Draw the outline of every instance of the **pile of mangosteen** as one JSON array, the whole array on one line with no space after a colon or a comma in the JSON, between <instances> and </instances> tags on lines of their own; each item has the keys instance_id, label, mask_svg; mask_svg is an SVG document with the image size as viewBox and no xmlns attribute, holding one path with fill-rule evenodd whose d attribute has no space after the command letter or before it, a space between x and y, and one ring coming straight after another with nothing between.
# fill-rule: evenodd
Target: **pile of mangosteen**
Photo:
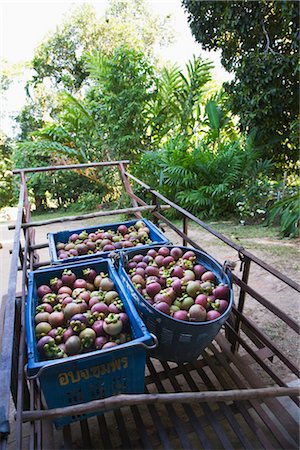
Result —
<instances>
[{"instance_id":1,"label":"pile of mangosteen","mask_svg":"<svg viewBox=\"0 0 300 450\"><path fill-rule=\"evenodd\" d=\"M59 259L65 259L80 256L100 253L149 244L152 242L150 238L150 230L142 220L138 220L135 224L128 227L124 224L119 225L116 231L99 229L96 231L88 233L86 230L76 233L71 234L67 243L59 242L56 245L56 250Z\"/></svg>"},{"instance_id":2,"label":"pile of mangosteen","mask_svg":"<svg viewBox=\"0 0 300 450\"><path fill-rule=\"evenodd\" d=\"M107 349L131 340L129 318L125 311L123 303L111 278L106 274L102 272L98 274L94 269L87 268L82 270L81 278L76 276L71 270L66 268L62 272L60 278L52 278L49 283L38 286L37 290L38 302L35 313L35 331L37 342L37 348L41 359L53 359L62 358L96 350Z\"/></svg>"}]
</instances>

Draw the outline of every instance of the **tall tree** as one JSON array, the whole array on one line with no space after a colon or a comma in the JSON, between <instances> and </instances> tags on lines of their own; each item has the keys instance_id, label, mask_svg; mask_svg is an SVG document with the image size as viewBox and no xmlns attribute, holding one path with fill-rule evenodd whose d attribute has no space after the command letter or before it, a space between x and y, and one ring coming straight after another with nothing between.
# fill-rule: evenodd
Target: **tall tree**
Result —
<instances>
[{"instance_id":1,"label":"tall tree","mask_svg":"<svg viewBox=\"0 0 300 450\"><path fill-rule=\"evenodd\" d=\"M181 0L188 13L188 20L195 39L207 50L222 49L222 64L230 72L235 73L235 78L232 82L226 83L225 87L229 95L229 103L232 111L240 117L240 122L242 130L249 130L254 127L259 131L261 142L266 144L266 156L272 158L281 165L297 159L298 151L295 141L290 139L290 131L299 111L298 92L298 72L299 6L298 2L284 0L278 1L274 0L212 1Z\"/></svg>"},{"instance_id":2,"label":"tall tree","mask_svg":"<svg viewBox=\"0 0 300 450\"><path fill-rule=\"evenodd\" d=\"M90 76L95 82L88 94L88 105L103 137L103 142L110 158L126 158L130 155L131 160L137 157L143 149L147 148L145 110L146 105L153 95L154 88L153 75L153 67L143 53L125 45L118 48L109 56L103 56L96 52L90 59L89 66Z\"/></svg>"},{"instance_id":3,"label":"tall tree","mask_svg":"<svg viewBox=\"0 0 300 450\"><path fill-rule=\"evenodd\" d=\"M35 74L29 84L37 84L48 78L58 89L65 89L72 93L78 91L88 76L85 63L87 55L96 49L107 55L122 44L127 44L149 55L153 53L154 47L170 41L172 34L170 27L170 16L162 19L147 8L144 0L111 0L105 15L98 19L95 10L91 5L85 4L74 10L55 31L48 35L36 50L32 63Z\"/></svg>"}]
</instances>

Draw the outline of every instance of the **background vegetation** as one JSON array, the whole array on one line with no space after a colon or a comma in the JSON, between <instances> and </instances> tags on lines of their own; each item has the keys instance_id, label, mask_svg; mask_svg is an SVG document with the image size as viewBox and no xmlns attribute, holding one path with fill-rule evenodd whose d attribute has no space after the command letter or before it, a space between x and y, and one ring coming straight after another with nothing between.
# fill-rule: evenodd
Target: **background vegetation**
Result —
<instances>
[{"instance_id":1,"label":"background vegetation","mask_svg":"<svg viewBox=\"0 0 300 450\"><path fill-rule=\"evenodd\" d=\"M1 134L0 193L0 208L15 203L11 168L120 159L131 160L130 170L141 179L198 216L207 220L228 218L245 223L263 222L268 225L278 224L283 236L297 236L299 232L299 204L297 166L299 135L298 106L298 34L299 12L297 3L292 1L223 2L182 0L194 37L207 50L221 49L223 66L234 75L234 80L217 90L212 79L212 63L198 56L191 59L184 69L163 64L156 58L155 47L169 43L173 36L168 17L162 20L149 11L143 0L112 0L104 17L98 20L93 9L88 4L79 8L39 45L30 64L34 74L26 86L27 103L15 119L19 134L11 141ZM109 169L100 176L93 170L72 172L63 172L49 178L44 174L32 174L28 180L31 196L38 211L52 207L85 211L121 201L122 189L116 173ZM6 68L0 75L0 84L2 91L8 88L13 76Z\"/></svg>"}]
</instances>

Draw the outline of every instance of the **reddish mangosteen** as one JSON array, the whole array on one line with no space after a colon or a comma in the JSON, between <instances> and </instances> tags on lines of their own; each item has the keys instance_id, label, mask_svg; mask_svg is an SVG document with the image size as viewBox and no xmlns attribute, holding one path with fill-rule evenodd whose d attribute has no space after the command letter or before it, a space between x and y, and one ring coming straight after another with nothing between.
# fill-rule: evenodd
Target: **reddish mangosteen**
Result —
<instances>
[{"instance_id":1,"label":"reddish mangosteen","mask_svg":"<svg viewBox=\"0 0 300 450\"><path fill-rule=\"evenodd\" d=\"M145 275L145 269L144 269L141 267L137 267L135 271L135 275L141 275L143 278Z\"/></svg>"},{"instance_id":2,"label":"reddish mangosteen","mask_svg":"<svg viewBox=\"0 0 300 450\"><path fill-rule=\"evenodd\" d=\"M42 303L36 307L36 313L44 312L48 312L50 314L53 310L53 306L48 303Z\"/></svg>"},{"instance_id":3,"label":"reddish mangosteen","mask_svg":"<svg viewBox=\"0 0 300 450\"><path fill-rule=\"evenodd\" d=\"M170 250L170 254L174 259L176 261L180 258L182 257L183 253L183 251L178 247L174 247Z\"/></svg>"},{"instance_id":4,"label":"reddish mangosteen","mask_svg":"<svg viewBox=\"0 0 300 450\"><path fill-rule=\"evenodd\" d=\"M69 238L69 242L70 241L75 243L79 238L79 235L77 233L73 233Z\"/></svg>"},{"instance_id":5,"label":"reddish mangosteen","mask_svg":"<svg viewBox=\"0 0 300 450\"><path fill-rule=\"evenodd\" d=\"M109 349L114 347L118 345L116 344L118 343L110 341L106 343L102 346L103 351L104 350Z\"/></svg>"},{"instance_id":6,"label":"reddish mangosteen","mask_svg":"<svg viewBox=\"0 0 300 450\"><path fill-rule=\"evenodd\" d=\"M61 286L63 287L59 288L58 292L58 296L63 296L63 294L68 295L68 296L72 295L72 289L68 286Z\"/></svg>"},{"instance_id":7,"label":"reddish mangosteen","mask_svg":"<svg viewBox=\"0 0 300 450\"><path fill-rule=\"evenodd\" d=\"M183 310L179 310L174 312L173 317L174 318L178 320L187 321L188 319L188 315L187 311Z\"/></svg>"},{"instance_id":8,"label":"reddish mangosteen","mask_svg":"<svg viewBox=\"0 0 300 450\"><path fill-rule=\"evenodd\" d=\"M182 258L190 261L196 261L196 256L194 252L192 251L187 251L183 254Z\"/></svg>"},{"instance_id":9,"label":"reddish mangosteen","mask_svg":"<svg viewBox=\"0 0 300 450\"><path fill-rule=\"evenodd\" d=\"M115 250L115 246L112 244L108 244L104 246L103 249L104 252L110 251L114 251Z\"/></svg>"},{"instance_id":10,"label":"reddish mangosteen","mask_svg":"<svg viewBox=\"0 0 300 450\"><path fill-rule=\"evenodd\" d=\"M38 287L37 292L38 297L41 298L45 296L46 294L50 294L52 293L52 289L47 285L42 285Z\"/></svg>"},{"instance_id":11,"label":"reddish mangosteen","mask_svg":"<svg viewBox=\"0 0 300 450\"><path fill-rule=\"evenodd\" d=\"M90 251L94 252L94 251L96 248L96 244L93 242L89 241L86 243L87 249L88 247L88 251Z\"/></svg>"},{"instance_id":12,"label":"reddish mangosteen","mask_svg":"<svg viewBox=\"0 0 300 450\"><path fill-rule=\"evenodd\" d=\"M73 243L69 243L65 245L65 250L68 251L75 248L75 244Z\"/></svg>"},{"instance_id":13,"label":"reddish mangosteen","mask_svg":"<svg viewBox=\"0 0 300 450\"><path fill-rule=\"evenodd\" d=\"M204 294L199 294L195 299L195 304L198 304L204 307L205 308L207 307L208 299L207 301L207 296Z\"/></svg>"},{"instance_id":14,"label":"reddish mangosteen","mask_svg":"<svg viewBox=\"0 0 300 450\"><path fill-rule=\"evenodd\" d=\"M155 258L157 255L157 251L154 249L150 249L149 251L148 249L147 255L152 256L150 257Z\"/></svg>"},{"instance_id":15,"label":"reddish mangosteen","mask_svg":"<svg viewBox=\"0 0 300 450\"><path fill-rule=\"evenodd\" d=\"M217 298L223 299L227 299L229 298L230 290L228 285L223 284L219 284L213 291L213 295Z\"/></svg>"},{"instance_id":16,"label":"reddish mangosteen","mask_svg":"<svg viewBox=\"0 0 300 450\"><path fill-rule=\"evenodd\" d=\"M76 314L79 314L80 312L80 305L77 303L71 302L73 303L69 303L64 307L63 311L65 319L66 320L68 320Z\"/></svg>"},{"instance_id":17,"label":"reddish mangosteen","mask_svg":"<svg viewBox=\"0 0 300 450\"><path fill-rule=\"evenodd\" d=\"M78 297L79 298L83 300L88 303L90 299L90 296L89 292L85 291L84 291L80 293Z\"/></svg>"},{"instance_id":18,"label":"reddish mangosteen","mask_svg":"<svg viewBox=\"0 0 300 450\"><path fill-rule=\"evenodd\" d=\"M76 279L76 276L71 270L65 269L62 274L61 279L64 285L71 287L73 287L73 284Z\"/></svg>"},{"instance_id":19,"label":"reddish mangosteen","mask_svg":"<svg viewBox=\"0 0 300 450\"><path fill-rule=\"evenodd\" d=\"M54 311L49 315L49 319L48 320L51 326L54 328L63 326L65 321L64 313L62 312L58 312Z\"/></svg>"},{"instance_id":20,"label":"reddish mangosteen","mask_svg":"<svg viewBox=\"0 0 300 450\"><path fill-rule=\"evenodd\" d=\"M66 252L61 252L59 255L59 259L61 260L65 259L69 257L69 254Z\"/></svg>"},{"instance_id":21,"label":"reddish mangosteen","mask_svg":"<svg viewBox=\"0 0 300 450\"><path fill-rule=\"evenodd\" d=\"M195 278L197 279L201 279L201 276L206 272L206 268L203 266L199 264L196 264L193 268L193 270L195 274Z\"/></svg>"},{"instance_id":22,"label":"reddish mangosteen","mask_svg":"<svg viewBox=\"0 0 300 450\"><path fill-rule=\"evenodd\" d=\"M215 280L216 278L214 273L210 271L207 271L202 274L201 279L203 281L208 281L215 282Z\"/></svg>"},{"instance_id":23,"label":"reddish mangosteen","mask_svg":"<svg viewBox=\"0 0 300 450\"><path fill-rule=\"evenodd\" d=\"M125 240L123 243L123 248L129 248L134 247L134 244L128 240ZM108 343L106 344L104 345L106 345L110 344Z\"/></svg>"},{"instance_id":24,"label":"reddish mangosteen","mask_svg":"<svg viewBox=\"0 0 300 450\"><path fill-rule=\"evenodd\" d=\"M217 311L213 310L211 310L207 312L206 320L208 321L213 320L214 320L220 317L221 314Z\"/></svg>"},{"instance_id":25,"label":"reddish mangosteen","mask_svg":"<svg viewBox=\"0 0 300 450\"><path fill-rule=\"evenodd\" d=\"M164 256L160 254L158 255L154 258L154 261L157 265L159 267L163 266Z\"/></svg>"},{"instance_id":26,"label":"reddish mangosteen","mask_svg":"<svg viewBox=\"0 0 300 450\"><path fill-rule=\"evenodd\" d=\"M108 338L105 336L100 336L96 337L94 345L95 345L96 350L99 350L103 348L103 346L107 344L108 342Z\"/></svg>"},{"instance_id":27,"label":"reddish mangosteen","mask_svg":"<svg viewBox=\"0 0 300 450\"><path fill-rule=\"evenodd\" d=\"M56 305L58 302L57 298L57 294L53 293L49 293L45 295L44 295L42 299L42 303L48 303L52 306Z\"/></svg>"},{"instance_id":28,"label":"reddish mangosteen","mask_svg":"<svg viewBox=\"0 0 300 450\"><path fill-rule=\"evenodd\" d=\"M87 284L86 280L79 278L78 278L74 281L73 288L75 289L79 288L82 289L86 289Z\"/></svg>"},{"instance_id":29,"label":"reddish mangosteen","mask_svg":"<svg viewBox=\"0 0 300 450\"><path fill-rule=\"evenodd\" d=\"M174 266L172 269L172 273L171 271L172 276L180 278L183 278L184 274L184 269L182 267L178 266Z\"/></svg>"},{"instance_id":30,"label":"reddish mangosteen","mask_svg":"<svg viewBox=\"0 0 300 450\"><path fill-rule=\"evenodd\" d=\"M79 337L75 335L71 335L65 342L65 350L68 356L69 355L70 356L75 355L79 353L81 349L81 342Z\"/></svg>"},{"instance_id":31,"label":"reddish mangosteen","mask_svg":"<svg viewBox=\"0 0 300 450\"><path fill-rule=\"evenodd\" d=\"M121 233L124 236L127 232L128 234L128 230L127 226L122 224L123 225L119 225L117 229L117 232Z\"/></svg>"},{"instance_id":32,"label":"reddish mangosteen","mask_svg":"<svg viewBox=\"0 0 300 450\"><path fill-rule=\"evenodd\" d=\"M131 281L135 284L142 286L142 287L145 286L145 279L140 275L133 275L131 279Z\"/></svg>"},{"instance_id":33,"label":"reddish mangosteen","mask_svg":"<svg viewBox=\"0 0 300 450\"><path fill-rule=\"evenodd\" d=\"M152 298L156 297L154 296L159 293L161 289L161 285L157 282L154 282L147 284L146 289L147 294Z\"/></svg>"},{"instance_id":34,"label":"reddish mangosteen","mask_svg":"<svg viewBox=\"0 0 300 450\"><path fill-rule=\"evenodd\" d=\"M76 249L78 253L78 255L82 255L87 254L88 250L88 248L86 244L82 243L76 245Z\"/></svg>"},{"instance_id":35,"label":"reddish mangosteen","mask_svg":"<svg viewBox=\"0 0 300 450\"><path fill-rule=\"evenodd\" d=\"M38 312L35 316L35 322L36 324L42 322L49 322L49 319L50 313L45 311L43 312Z\"/></svg>"},{"instance_id":36,"label":"reddish mangosteen","mask_svg":"<svg viewBox=\"0 0 300 450\"><path fill-rule=\"evenodd\" d=\"M50 286L53 292L57 293L59 289L60 288L64 285L63 284L62 280L56 277L51 279L50 280Z\"/></svg>"},{"instance_id":37,"label":"reddish mangosteen","mask_svg":"<svg viewBox=\"0 0 300 450\"><path fill-rule=\"evenodd\" d=\"M95 284L93 285L97 288L99 288L102 280L103 279L102 274L101 276L100 274L96 276L93 283Z\"/></svg>"},{"instance_id":38,"label":"reddish mangosteen","mask_svg":"<svg viewBox=\"0 0 300 450\"><path fill-rule=\"evenodd\" d=\"M70 336L74 335L74 332L71 327L67 327L69 328L66 328L63 334L63 341L66 342L66 341Z\"/></svg>"},{"instance_id":39,"label":"reddish mangosteen","mask_svg":"<svg viewBox=\"0 0 300 450\"><path fill-rule=\"evenodd\" d=\"M154 266L147 266L144 270L146 275L149 276L157 276L158 278L159 274L159 270L158 267Z\"/></svg>"},{"instance_id":40,"label":"reddish mangosteen","mask_svg":"<svg viewBox=\"0 0 300 450\"><path fill-rule=\"evenodd\" d=\"M139 254L137 254L133 256L132 261L136 262L137 263L142 262L143 260L143 255Z\"/></svg>"},{"instance_id":41,"label":"reddish mangosteen","mask_svg":"<svg viewBox=\"0 0 300 450\"><path fill-rule=\"evenodd\" d=\"M97 239L97 235L94 233L90 233L88 237L92 242L95 242Z\"/></svg>"},{"instance_id":42,"label":"reddish mangosteen","mask_svg":"<svg viewBox=\"0 0 300 450\"><path fill-rule=\"evenodd\" d=\"M165 302L160 302L158 303L154 303L154 305L153 306L158 310L164 313L169 315L170 313L170 309L169 305Z\"/></svg>"},{"instance_id":43,"label":"reddish mangosteen","mask_svg":"<svg viewBox=\"0 0 300 450\"><path fill-rule=\"evenodd\" d=\"M163 256L164 257L165 257L169 256L170 252L170 250L166 247L160 247L158 251L158 254Z\"/></svg>"},{"instance_id":44,"label":"reddish mangosteen","mask_svg":"<svg viewBox=\"0 0 300 450\"><path fill-rule=\"evenodd\" d=\"M142 261L146 263L147 264L151 263L153 261L153 257L150 256L150 255L146 255L144 256Z\"/></svg>"},{"instance_id":45,"label":"reddish mangosteen","mask_svg":"<svg viewBox=\"0 0 300 450\"><path fill-rule=\"evenodd\" d=\"M175 262L174 258L172 256L168 256L164 258L163 261L163 266L167 268L168 267L174 264Z\"/></svg>"},{"instance_id":46,"label":"reddish mangosteen","mask_svg":"<svg viewBox=\"0 0 300 450\"><path fill-rule=\"evenodd\" d=\"M189 320L192 322L202 322L206 320L206 316L207 314L206 310L202 305L198 304L193 304L190 308L188 312Z\"/></svg>"},{"instance_id":47,"label":"reddish mangosteen","mask_svg":"<svg viewBox=\"0 0 300 450\"><path fill-rule=\"evenodd\" d=\"M110 278L106 277L101 280L100 286L101 290L106 291L110 291L114 289L114 284L112 280Z\"/></svg>"}]
</instances>

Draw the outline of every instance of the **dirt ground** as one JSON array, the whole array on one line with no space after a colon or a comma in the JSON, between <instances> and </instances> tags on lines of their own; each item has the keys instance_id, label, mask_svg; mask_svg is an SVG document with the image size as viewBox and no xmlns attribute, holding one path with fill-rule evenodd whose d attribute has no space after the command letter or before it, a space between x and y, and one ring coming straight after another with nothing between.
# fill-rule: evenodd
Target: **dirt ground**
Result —
<instances>
[{"instance_id":1,"label":"dirt ground","mask_svg":"<svg viewBox=\"0 0 300 450\"><path fill-rule=\"evenodd\" d=\"M238 245L242 246L259 258L291 278L295 281L300 282L300 275L299 240L284 240L262 237L246 237L235 241ZM245 312L248 317L265 332L280 349L296 363L299 362L299 339L296 333L263 306L249 296L246 295ZM299 293L261 268L256 264L252 263L250 271L249 285L263 296L296 320L299 320ZM188 234L204 251L208 253L222 264L226 260L236 261L234 273L241 278L240 261L236 250L227 245L200 227L190 226ZM0 223L0 241L3 247L0 251L0 267L1 271L0 300L7 291L10 263L10 256L9 251L12 247L13 241L13 231L8 231L8 222ZM99 224L99 218L89 219L90 220L54 224L44 227L36 227L36 243L47 243L47 232L53 232L82 228ZM282 365L275 356L271 365L278 369L278 374L286 378L286 381L290 381L294 378ZM172 243L182 245L182 239L168 227L164 227L164 231ZM40 261L50 261L49 253L47 248L39 251ZM101 218L101 223L110 223L118 221L115 217ZM238 292L235 291L235 303L238 303ZM20 289L20 280L18 280L18 289Z\"/></svg>"}]
</instances>

